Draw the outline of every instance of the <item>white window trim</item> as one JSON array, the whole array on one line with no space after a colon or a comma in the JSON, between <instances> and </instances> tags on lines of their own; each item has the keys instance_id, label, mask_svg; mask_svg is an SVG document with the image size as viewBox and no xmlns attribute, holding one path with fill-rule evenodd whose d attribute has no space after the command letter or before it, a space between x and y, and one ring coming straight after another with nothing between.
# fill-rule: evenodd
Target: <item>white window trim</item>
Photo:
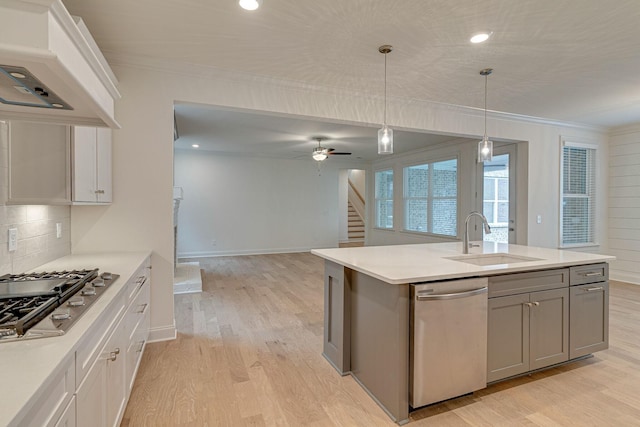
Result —
<instances>
[{"instance_id":1,"label":"white window trim","mask_svg":"<svg viewBox=\"0 0 640 427\"><path fill-rule=\"evenodd\" d=\"M396 219L395 210L396 200L395 202L396 194L396 173L394 168L392 166L388 167L384 167L373 171L373 213L374 223L372 228L377 230L386 231L395 231ZM393 208L392 211L393 215L391 227L379 227L378 225L379 221L378 220L377 201L379 200L376 196L376 176L378 172L386 172L391 171L393 175L393 195L391 199ZM388 198L383 200L389 200Z\"/></svg>"},{"instance_id":2,"label":"white window trim","mask_svg":"<svg viewBox=\"0 0 640 427\"><path fill-rule=\"evenodd\" d=\"M577 141L561 137L560 142L559 161L560 165L559 184L559 222L558 247L562 249L594 247L600 246L597 240L597 231L596 227L597 221L596 215L597 209L593 212L594 218L593 242L576 243L568 244L563 244L563 217L564 177L564 163L563 152L565 147L574 147L594 150L595 161L594 180L597 184L598 174L598 158L599 154L598 145L591 143ZM598 195L594 187L594 196L597 200Z\"/></svg>"},{"instance_id":3,"label":"white window trim","mask_svg":"<svg viewBox=\"0 0 640 427\"><path fill-rule=\"evenodd\" d=\"M402 213L401 218L402 222L401 227L401 231L404 233L435 237L440 238L457 240L458 236L460 212L460 157L459 153L447 155L445 154L420 161L416 160L409 162L405 162L401 164L401 179L403 183L401 197L400 195ZM449 161L451 160L456 160L457 169L456 172L457 177L456 182L456 207L457 211L456 220L456 234L452 235L435 233L432 231L425 231L411 230L406 228L406 214L405 191L404 184L405 176L404 172L406 168L428 164L430 165L441 162ZM396 194L394 188L394 198ZM430 201L430 196L426 198ZM396 179L394 175L394 180Z\"/></svg>"}]
</instances>

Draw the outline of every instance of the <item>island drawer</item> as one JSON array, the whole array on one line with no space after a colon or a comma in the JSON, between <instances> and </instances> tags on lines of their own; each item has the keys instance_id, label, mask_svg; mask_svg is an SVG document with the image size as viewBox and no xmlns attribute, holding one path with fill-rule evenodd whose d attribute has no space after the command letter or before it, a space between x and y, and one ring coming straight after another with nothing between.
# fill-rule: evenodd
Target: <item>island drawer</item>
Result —
<instances>
[{"instance_id":1,"label":"island drawer","mask_svg":"<svg viewBox=\"0 0 640 427\"><path fill-rule=\"evenodd\" d=\"M524 293L568 287L570 274L568 268L555 269L491 276L489 278L489 298L519 294Z\"/></svg>"},{"instance_id":2,"label":"island drawer","mask_svg":"<svg viewBox=\"0 0 640 427\"><path fill-rule=\"evenodd\" d=\"M570 286L608 281L608 263L597 263L599 264L594 264L570 267Z\"/></svg>"}]
</instances>

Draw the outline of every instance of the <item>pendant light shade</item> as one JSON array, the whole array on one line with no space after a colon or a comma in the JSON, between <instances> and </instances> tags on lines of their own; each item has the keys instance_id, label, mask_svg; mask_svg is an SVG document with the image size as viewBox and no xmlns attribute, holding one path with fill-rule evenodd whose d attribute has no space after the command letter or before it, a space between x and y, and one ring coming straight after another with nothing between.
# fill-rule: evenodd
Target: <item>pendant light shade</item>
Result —
<instances>
[{"instance_id":1,"label":"pendant light shade","mask_svg":"<svg viewBox=\"0 0 640 427\"><path fill-rule=\"evenodd\" d=\"M493 69L487 68L480 71L480 75L485 77L484 109L484 135L482 140L478 144L478 163L488 162L492 160L493 152L493 142L488 139L487 132L487 86L488 76L492 73Z\"/></svg>"},{"instance_id":2,"label":"pendant light shade","mask_svg":"<svg viewBox=\"0 0 640 427\"><path fill-rule=\"evenodd\" d=\"M385 123L382 128L378 130L378 154L393 154L393 129L389 128Z\"/></svg>"},{"instance_id":3,"label":"pendant light shade","mask_svg":"<svg viewBox=\"0 0 640 427\"><path fill-rule=\"evenodd\" d=\"M382 155L393 154L393 130L387 126L386 121L387 99L387 54L392 51L392 45L383 45L378 48L380 53L384 54L385 61L384 74L384 115L383 126L378 132L378 154Z\"/></svg>"}]
</instances>

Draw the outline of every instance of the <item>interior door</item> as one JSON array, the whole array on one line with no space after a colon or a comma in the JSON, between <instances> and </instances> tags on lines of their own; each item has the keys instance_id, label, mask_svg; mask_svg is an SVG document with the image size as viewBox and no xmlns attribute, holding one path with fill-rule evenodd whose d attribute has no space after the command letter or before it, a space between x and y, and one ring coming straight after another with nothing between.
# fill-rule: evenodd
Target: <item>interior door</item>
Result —
<instances>
[{"instance_id":1,"label":"interior door","mask_svg":"<svg viewBox=\"0 0 640 427\"><path fill-rule=\"evenodd\" d=\"M477 209L483 213L489 222L492 232L491 234L483 234L483 240L504 243L516 243L516 162L517 144L505 144L494 147L492 162L478 163L478 170Z\"/></svg>"}]
</instances>

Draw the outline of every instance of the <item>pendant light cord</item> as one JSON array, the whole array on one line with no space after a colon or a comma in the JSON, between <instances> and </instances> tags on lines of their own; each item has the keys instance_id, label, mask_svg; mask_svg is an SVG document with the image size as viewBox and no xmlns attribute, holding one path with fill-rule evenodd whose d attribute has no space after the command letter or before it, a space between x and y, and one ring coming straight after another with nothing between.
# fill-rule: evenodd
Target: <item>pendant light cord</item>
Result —
<instances>
[{"instance_id":1,"label":"pendant light cord","mask_svg":"<svg viewBox=\"0 0 640 427\"><path fill-rule=\"evenodd\" d=\"M486 74L485 77L485 84L484 105L484 141L488 140L487 139L487 90L488 74Z\"/></svg>"},{"instance_id":2,"label":"pendant light cord","mask_svg":"<svg viewBox=\"0 0 640 427\"><path fill-rule=\"evenodd\" d=\"M384 123L383 123L386 127L387 107L387 53L385 53L384 56L385 60L384 75Z\"/></svg>"}]
</instances>

